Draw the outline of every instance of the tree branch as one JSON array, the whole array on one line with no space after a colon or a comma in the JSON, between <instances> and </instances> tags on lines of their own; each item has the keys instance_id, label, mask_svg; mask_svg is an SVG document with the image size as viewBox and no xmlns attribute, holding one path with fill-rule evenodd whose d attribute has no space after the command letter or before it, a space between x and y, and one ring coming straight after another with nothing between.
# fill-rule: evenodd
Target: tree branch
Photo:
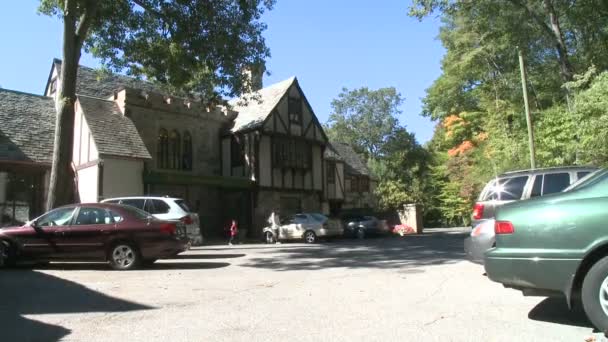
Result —
<instances>
[{"instance_id":1,"label":"tree branch","mask_svg":"<svg viewBox=\"0 0 608 342\"><path fill-rule=\"evenodd\" d=\"M80 17L79 23L75 33L76 45L76 49L80 50L88 34L88 31L90 27L92 22L95 18L98 7L98 1L90 0L86 2L84 11Z\"/></svg>"}]
</instances>

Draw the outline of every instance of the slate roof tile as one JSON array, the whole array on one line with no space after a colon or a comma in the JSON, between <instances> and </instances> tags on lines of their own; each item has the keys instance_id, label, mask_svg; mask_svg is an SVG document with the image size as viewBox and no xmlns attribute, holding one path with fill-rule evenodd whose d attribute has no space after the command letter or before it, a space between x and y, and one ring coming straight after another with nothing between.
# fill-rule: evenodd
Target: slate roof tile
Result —
<instances>
[{"instance_id":1,"label":"slate roof tile","mask_svg":"<svg viewBox=\"0 0 608 342\"><path fill-rule=\"evenodd\" d=\"M0 89L0 161L5 160L44 163L50 164L52 160L56 112L53 99L48 97L4 89Z\"/></svg>"},{"instance_id":2,"label":"slate roof tile","mask_svg":"<svg viewBox=\"0 0 608 342\"><path fill-rule=\"evenodd\" d=\"M231 132L235 133L244 130L256 128L262 125L265 120L283 97L290 87L296 81L296 77L290 77L289 79L279 82L258 91L253 94L254 98L245 102L242 97L228 102L238 114L234 122ZM253 96L248 94L247 97Z\"/></svg>"},{"instance_id":3,"label":"slate roof tile","mask_svg":"<svg viewBox=\"0 0 608 342\"><path fill-rule=\"evenodd\" d=\"M78 100L90 129L94 141L99 153L103 155L143 159L152 159L138 132L132 121L121 113L115 102L81 95L79 95Z\"/></svg>"}]
</instances>

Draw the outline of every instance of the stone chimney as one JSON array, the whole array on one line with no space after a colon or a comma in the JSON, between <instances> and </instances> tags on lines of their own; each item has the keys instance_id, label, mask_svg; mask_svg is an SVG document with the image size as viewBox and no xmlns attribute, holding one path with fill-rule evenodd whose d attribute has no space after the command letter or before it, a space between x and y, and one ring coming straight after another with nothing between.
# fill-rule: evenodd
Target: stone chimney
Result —
<instances>
[{"instance_id":1,"label":"stone chimney","mask_svg":"<svg viewBox=\"0 0 608 342\"><path fill-rule=\"evenodd\" d=\"M266 70L263 62L258 64L253 64L248 66L244 68L243 73L246 77L246 81L251 87L251 91L257 91L263 88L263 76Z\"/></svg>"}]
</instances>

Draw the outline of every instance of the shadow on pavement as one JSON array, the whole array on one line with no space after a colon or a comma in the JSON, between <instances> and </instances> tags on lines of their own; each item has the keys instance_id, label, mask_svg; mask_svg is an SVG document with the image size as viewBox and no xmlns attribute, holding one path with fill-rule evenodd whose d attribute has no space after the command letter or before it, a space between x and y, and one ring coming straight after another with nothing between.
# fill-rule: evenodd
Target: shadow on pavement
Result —
<instances>
[{"instance_id":1,"label":"shadow on pavement","mask_svg":"<svg viewBox=\"0 0 608 342\"><path fill-rule=\"evenodd\" d=\"M547 298L543 300L532 309L528 314L528 318L533 320L580 327L593 328L593 326L587 318L582 308L576 307L571 310L568 307L564 298L556 298Z\"/></svg>"},{"instance_id":2,"label":"shadow on pavement","mask_svg":"<svg viewBox=\"0 0 608 342\"><path fill-rule=\"evenodd\" d=\"M6 270L0 272L0 292L2 296L0 303L0 339L4 341L57 341L68 335L71 331L65 327L44 323L23 317L23 315L42 314L84 313L91 312L120 312L153 309L152 307L108 296L73 282L47 274L29 270Z\"/></svg>"},{"instance_id":3,"label":"shadow on pavement","mask_svg":"<svg viewBox=\"0 0 608 342\"><path fill-rule=\"evenodd\" d=\"M161 260L149 265L145 265L135 271L176 270L211 269L225 267L230 265L230 263L224 262L178 262ZM131 272L129 271L114 271L107 263L61 262L52 262L51 264L35 267L38 269L53 270L86 271L97 271L120 272Z\"/></svg>"},{"instance_id":4,"label":"shadow on pavement","mask_svg":"<svg viewBox=\"0 0 608 342\"><path fill-rule=\"evenodd\" d=\"M271 269L280 271L293 270L311 270L329 268L376 268L385 269L431 265L436 265L456 262L465 259L463 242L468 233L463 231L459 233L449 232L435 232L431 234L411 235L404 237L390 237L375 239L353 240L343 240L338 243L327 243L315 245L276 247L266 253L269 257L264 256L252 259L242 266Z\"/></svg>"},{"instance_id":5,"label":"shadow on pavement","mask_svg":"<svg viewBox=\"0 0 608 342\"><path fill-rule=\"evenodd\" d=\"M170 258L172 260L181 259L185 260L194 259L219 259L238 258L243 257L247 254L181 254L174 257Z\"/></svg>"}]
</instances>

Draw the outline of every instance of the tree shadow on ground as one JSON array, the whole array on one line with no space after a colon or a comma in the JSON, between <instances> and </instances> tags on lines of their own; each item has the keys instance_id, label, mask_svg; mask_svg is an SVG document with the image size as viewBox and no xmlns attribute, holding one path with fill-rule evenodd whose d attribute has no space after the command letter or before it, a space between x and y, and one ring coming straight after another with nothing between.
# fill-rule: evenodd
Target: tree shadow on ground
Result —
<instances>
[{"instance_id":1,"label":"tree shadow on ground","mask_svg":"<svg viewBox=\"0 0 608 342\"><path fill-rule=\"evenodd\" d=\"M435 232L431 234L413 235L402 237L388 237L377 239L353 240L343 240L338 243L332 242L315 245L281 247L273 248L261 257L251 259L245 266L283 271L292 270L310 270L330 268L372 268L387 269L451 263L459 261L465 258L463 243L467 233L463 231L458 233L450 232Z\"/></svg>"},{"instance_id":2,"label":"tree shadow on ground","mask_svg":"<svg viewBox=\"0 0 608 342\"><path fill-rule=\"evenodd\" d=\"M528 314L528 318L533 320L580 327L593 328L593 326L587 318L583 310L580 306L574 307L571 311L568 307L565 298L551 297L543 300L532 309Z\"/></svg>"},{"instance_id":3,"label":"tree shadow on ground","mask_svg":"<svg viewBox=\"0 0 608 342\"><path fill-rule=\"evenodd\" d=\"M152 271L173 270L185 270L208 269L212 269L226 267L230 265L230 263L224 262L177 262L161 260L149 265L145 265L138 270ZM96 263L74 262L75 263L67 262L53 262L48 264L39 266L34 266L38 269L53 270L76 271L113 271L108 263ZM118 272L126 272L124 271L115 271Z\"/></svg>"},{"instance_id":4,"label":"tree shadow on ground","mask_svg":"<svg viewBox=\"0 0 608 342\"><path fill-rule=\"evenodd\" d=\"M170 258L172 260L176 260L176 259L180 260L201 259L219 259L238 258L243 257L247 254L181 254L174 257Z\"/></svg>"},{"instance_id":5,"label":"tree shadow on ground","mask_svg":"<svg viewBox=\"0 0 608 342\"><path fill-rule=\"evenodd\" d=\"M43 273L30 270L5 270L0 272L0 291L2 295L0 305L0 339L4 341L57 341L68 335L71 331L65 327L44 323L23 317L23 315L46 314L82 313L93 312L125 312L129 311L153 309L149 306L111 297L76 283L57 277Z\"/></svg>"}]
</instances>

